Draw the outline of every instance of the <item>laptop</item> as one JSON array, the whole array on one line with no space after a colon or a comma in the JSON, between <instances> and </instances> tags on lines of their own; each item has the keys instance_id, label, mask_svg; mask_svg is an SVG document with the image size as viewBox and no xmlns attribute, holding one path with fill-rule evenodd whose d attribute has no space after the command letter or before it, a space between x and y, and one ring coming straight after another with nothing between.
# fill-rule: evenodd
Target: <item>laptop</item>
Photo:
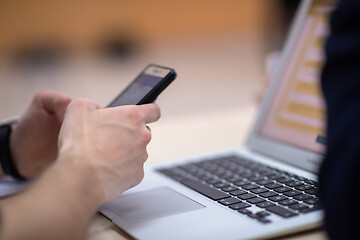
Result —
<instances>
[{"instance_id":1,"label":"laptop","mask_svg":"<svg viewBox=\"0 0 360 240\"><path fill-rule=\"evenodd\" d=\"M99 211L119 227L137 239L237 239L270 238L321 226L323 215L319 201L317 175L325 147L326 138L324 134L324 104L318 82L324 57L322 49L323 43L328 33L327 17L332 8L331 1L304 0L299 7L276 72L273 76L253 128L246 144L237 148L221 150L197 155L162 164L146 167L144 180L136 187L127 191L117 199L102 206Z\"/></svg>"}]
</instances>

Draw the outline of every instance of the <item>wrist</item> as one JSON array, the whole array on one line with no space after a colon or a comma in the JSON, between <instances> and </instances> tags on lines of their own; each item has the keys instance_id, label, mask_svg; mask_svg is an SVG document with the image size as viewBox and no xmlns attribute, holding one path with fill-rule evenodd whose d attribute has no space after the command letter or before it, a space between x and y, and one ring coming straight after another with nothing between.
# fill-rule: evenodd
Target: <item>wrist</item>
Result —
<instances>
[{"instance_id":1,"label":"wrist","mask_svg":"<svg viewBox=\"0 0 360 240\"><path fill-rule=\"evenodd\" d=\"M11 139L14 122L12 122L5 125L1 126L0 127L0 159L2 170L3 173L11 176L16 179L21 180L25 180L25 178L19 172L12 156L13 156L13 150L11 142Z\"/></svg>"},{"instance_id":2,"label":"wrist","mask_svg":"<svg viewBox=\"0 0 360 240\"><path fill-rule=\"evenodd\" d=\"M82 154L69 151L60 151L58 158L53 167L53 168L57 170L62 177L71 185L71 189L78 194L81 194L97 208L106 201L106 192L103 187L101 183L99 175L97 174L96 167L91 165L89 160Z\"/></svg>"}]
</instances>

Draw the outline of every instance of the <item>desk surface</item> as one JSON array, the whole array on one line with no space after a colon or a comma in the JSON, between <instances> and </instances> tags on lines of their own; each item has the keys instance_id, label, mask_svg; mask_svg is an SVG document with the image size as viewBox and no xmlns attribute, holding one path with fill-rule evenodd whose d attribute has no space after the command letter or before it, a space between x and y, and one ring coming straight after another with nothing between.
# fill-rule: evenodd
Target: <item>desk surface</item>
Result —
<instances>
[{"instance_id":1,"label":"desk surface","mask_svg":"<svg viewBox=\"0 0 360 240\"><path fill-rule=\"evenodd\" d=\"M249 106L237 111L228 111L203 114L178 118L168 118L165 116L157 123L151 126L153 138L148 149L149 155L149 159L147 164L169 161L173 159L203 152L234 146L238 146L245 142L247 134L248 134L256 114L256 106ZM127 234L116 226L110 221L101 215L97 214L89 227L88 232L87 240L95 240L99 239L106 240L132 239ZM325 234L319 230L313 230L285 237L287 239L326 239Z\"/></svg>"}]
</instances>

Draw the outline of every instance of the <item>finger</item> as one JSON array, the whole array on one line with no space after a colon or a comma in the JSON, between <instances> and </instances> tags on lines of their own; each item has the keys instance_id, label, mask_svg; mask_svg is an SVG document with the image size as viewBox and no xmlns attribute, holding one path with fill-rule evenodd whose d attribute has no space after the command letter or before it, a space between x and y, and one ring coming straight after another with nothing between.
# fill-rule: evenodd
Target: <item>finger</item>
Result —
<instances>
[{"instance_id":1,"label":"finger","mask_svg":"<svg viewBox=\"0 0 360 240\"><path fill-rule=\"evenodd\" d=\"M43 109L51 114L55 114L58 119L58 120L62 122L64 117L65 112L68 105L71 101L71 97L67 95L53 91L46 90L46 91L39 92L35 97L35 99Z\"/></svg>"},{"instance_id":2,"label":"finger","mask_svg":"<svg viewBox=\"0 0 360 240\"><path fill-rule=\"evenodd\" d=\"M160 119L161 113L160 109L158 105L154 103L150 103L152 104L139 105L137 106L138 110L139 111L143 114L145 123L151 123L155 122Z\"/></svg>"}]
</instances>

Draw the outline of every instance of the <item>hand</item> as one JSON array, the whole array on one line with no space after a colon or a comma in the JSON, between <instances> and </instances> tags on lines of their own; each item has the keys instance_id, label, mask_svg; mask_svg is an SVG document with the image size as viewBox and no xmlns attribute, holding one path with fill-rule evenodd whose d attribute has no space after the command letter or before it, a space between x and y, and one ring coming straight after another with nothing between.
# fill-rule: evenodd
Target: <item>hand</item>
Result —
<instances>
[{"instance_id":1,"label":"hand","mask_svg":"<svg viewBox=\"0 0 360 240\"><path fill-rule=\"evenodd\" d=\"M146 148L151 139L151 133L145 124L157 121L160 116L160 108L155 104L151 104L136 106L135 105L101 109L97 104L88 100L80 99L74 101L69 105L65 115L65 119L60 132L59 139L59 161L68 162L70 166L81 165L75 169L84 169L74 174L87 175L91 178L92 183L95 177L97 184L89 187L95 191L96 187L101 193L103 202L113 200L126 190L140 183L144 175L143 165L148 156Z\"/></svg>"},{"instance_id":2,"label":"hand","mask_svg":"<svg viewBox=\"0 0 360 240\"><path fill-rule=\"evenodd\" d=\"M10 137L10 147L13 159L19 173L26 178L31 178L35 177L47 167L56 159L58 152L58 136L67 106L71 102L71 98L63 94L51 91L42 91L35 95L29 107L25 113L13 127L12 133Z\"/></svg>"}]
</instances>

